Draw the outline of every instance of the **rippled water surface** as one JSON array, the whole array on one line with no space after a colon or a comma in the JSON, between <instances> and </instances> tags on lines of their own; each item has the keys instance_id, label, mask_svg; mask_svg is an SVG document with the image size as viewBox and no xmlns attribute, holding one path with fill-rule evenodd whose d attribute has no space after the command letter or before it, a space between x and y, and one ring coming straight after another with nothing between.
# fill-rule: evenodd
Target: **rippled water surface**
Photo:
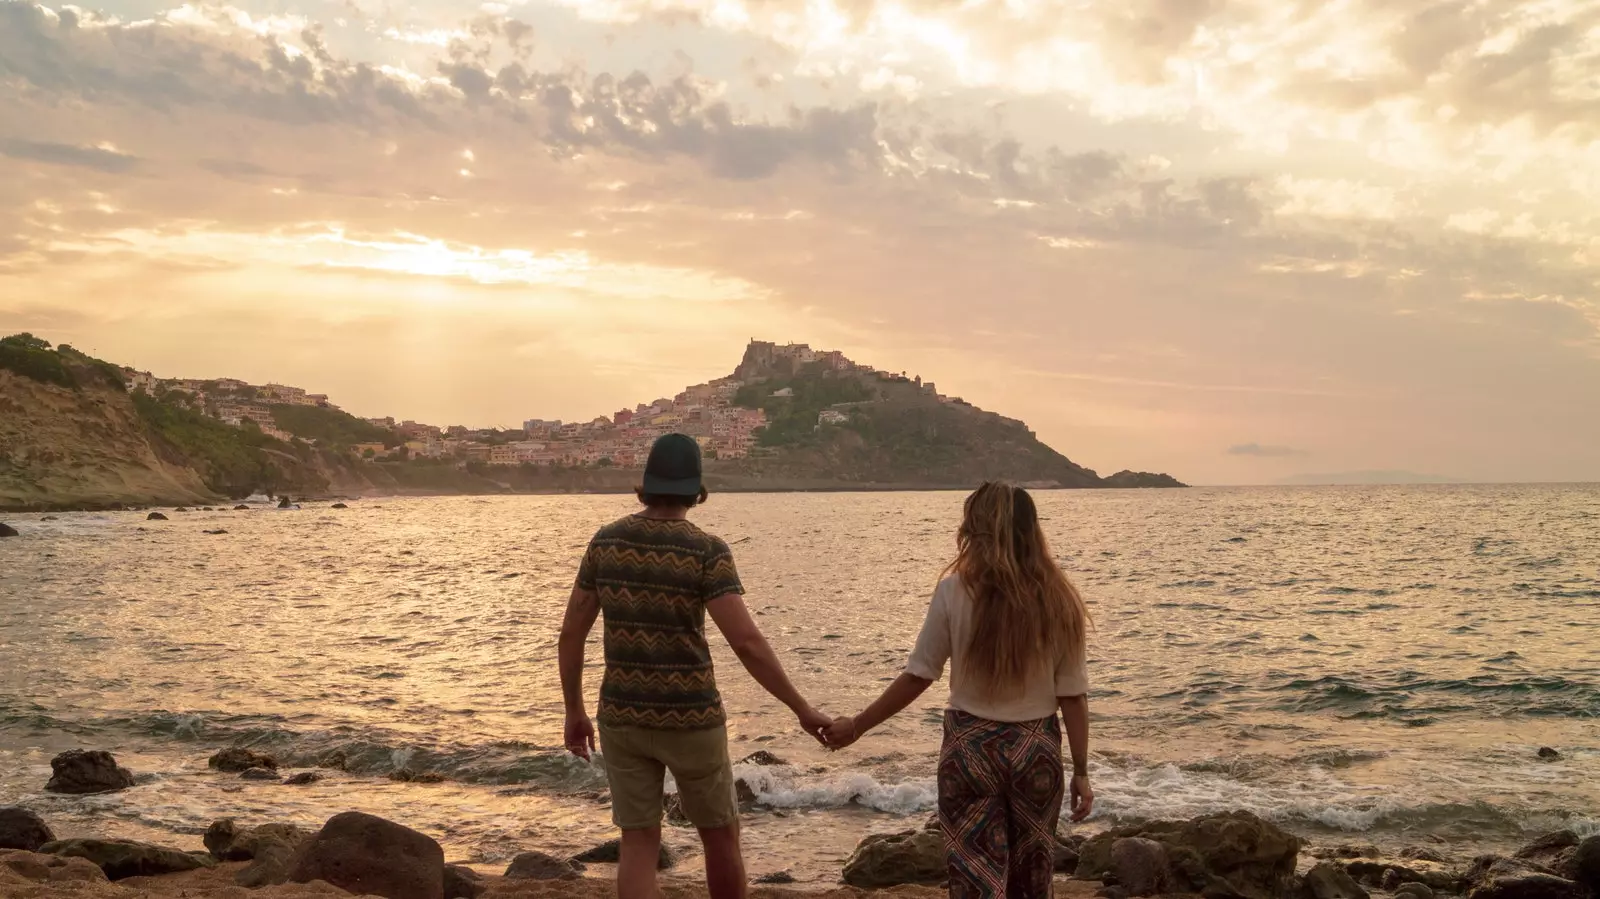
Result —
<instances>
[{"instance_id":1,"label":"rippled water surface","mask_svg":"<svg viewBox=\"0 0 1600 899\"><path fill-rule=\"evenodd\" d=\"M23 536L0 542L0 801L36 805L68 832L153 836L188 847L213 817L317 822L349 807L394 817L440 837L452 856L491 866L523 849L580 850L609 834L602 773L561 753L555 634L577 559L594 527L632 509L621 497L363 500L344 511L172 513L168 523L129 513L10 519ZM1595 830L1600 809L1600 487L1524 487L1277 489L1040 493L1039 501L1058 554L1088 596L1098 624L1091 643L1097 824L1247 807L1322 841L1413 842L1432 836L1467 847L1505 846L1528 831L1562 825ZM903 665L937 573L951 551L961 494L719 495L696 519L732 542L753 608L799 684L826 711L857 712ZM808 742L714 640L737 756L767 748L790 763L778 768L740 767L767 806L746 818L753 872L789 869L807 882L830 882L863 832L897 828L933 808L940 690L851 749L831 756ZM73 747L112 748L142 781L126 793L80 799L43 795L51 755ZM205 770L214 749L237 742L265 749L300 767L340 749L350 770L308 788L255 783ZM447 775L442 784L393 783L386 775L403 768ZM1561 761L1540 761L1542 745L1561 751Z\"/></svg>"}]
</instances>

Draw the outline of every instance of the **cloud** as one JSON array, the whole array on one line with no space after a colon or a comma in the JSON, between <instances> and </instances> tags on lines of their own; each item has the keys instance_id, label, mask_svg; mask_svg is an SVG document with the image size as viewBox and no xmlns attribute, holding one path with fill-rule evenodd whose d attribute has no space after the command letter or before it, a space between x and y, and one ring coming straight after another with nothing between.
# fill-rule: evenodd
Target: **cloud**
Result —
<instances>
[{"instance_id":1,"label":"cloud","mask_svg":"<svg viewBox=\"0 0 1600 899\"><path fill-rule=\"evenodd\" d=\"M1247 443L1232 446L1228 448L1227 453L1234 456L1247 456L1267 458L1293 457L1308 455L1306 451L1286 446L1274 445L1264 445L1257 443Z\"/></svg>"},{"instance_id":2,"label":"cloud","mask_svg":"<svg viewBox=\"0 0 1600 899\"><path fill-rule=\"evenodd\" d=\"M13 159L38 161L47 163L87 168L109 173L122 173L130 170L139 162L136 157L109 148L15 139L0 141L0 154Z\"/></svg>"}]
</instances>

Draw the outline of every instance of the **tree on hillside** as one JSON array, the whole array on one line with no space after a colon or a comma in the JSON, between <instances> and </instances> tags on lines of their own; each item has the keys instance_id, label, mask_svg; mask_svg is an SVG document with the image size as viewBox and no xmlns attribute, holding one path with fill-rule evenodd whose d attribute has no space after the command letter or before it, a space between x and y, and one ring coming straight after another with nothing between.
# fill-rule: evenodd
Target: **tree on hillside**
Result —
<instances>
[{"instance_id":1,"label":"tree on hillside","mask_svg":"<svg viewBox=\"0 0 1600 899\"><path fill-rule=\"evenodd\" d=\"M0 346L11 347L16 349L46 351L51 350L52 346L49 342L36 337L30 333L24 332L0 339Z\"/></svg>"}]
</instances>

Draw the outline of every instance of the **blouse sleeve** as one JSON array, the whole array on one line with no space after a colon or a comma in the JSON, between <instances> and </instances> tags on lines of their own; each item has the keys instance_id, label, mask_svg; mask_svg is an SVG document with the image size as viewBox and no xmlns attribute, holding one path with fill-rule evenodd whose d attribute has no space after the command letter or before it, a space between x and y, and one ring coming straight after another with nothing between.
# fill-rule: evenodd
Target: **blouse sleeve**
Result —
<instances>
[{"instance_id":1,"label":"blouse sleeve","mask_svg":"<svg viewBox=\"0 0 1600 899\"><path fill-rule=\"evenodd\" d=\"M1055 673L1055 692L1058 697L1081 696L1087 694L1089 687L1087 667L1087 646L1076 653L1064 652L1059 659Z\"/></svg>"},{"instance_id":2,"label":"blouse sleeve","mask_svg":"<svg viewBox=\"0 0 1600 899\"><path fill-rule=\"evenodd\" d=\"M934 592L921 632L904 672L923 680L938 681L951 655L951 635L946 603L946 588L942 583Z\"/></svg>"}]
</instances>

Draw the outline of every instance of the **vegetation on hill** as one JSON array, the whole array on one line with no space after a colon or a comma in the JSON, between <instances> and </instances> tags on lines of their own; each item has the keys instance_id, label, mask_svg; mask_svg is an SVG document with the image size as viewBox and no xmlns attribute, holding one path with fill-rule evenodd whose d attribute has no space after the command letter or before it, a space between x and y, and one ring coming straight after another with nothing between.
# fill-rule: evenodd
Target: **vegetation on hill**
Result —
<instances>
[{"instance_id":1,"label":"vegetation on hill","mask_svg":"<svg viewBox=\"0 0 1600 899\"><path fill-rule=\"evenodd\" d=\"M822 411L839 404L867 402L877 394L864 380L856 376L832 377L825 375L819 366L812 364L791 377L776 378L747 384L736 393L733 402L739 407L764 410L768 423L759 434L758 441L763 446L784 447L817 442L818 437L818 417ZM774 394L785 390L792 391L792 396L778 396Z\"/></svg>"},{"instance_id":2,"label":"vegetation on hill","mask_svg":"<svg viewBox=\"0 0 1600 899\"><path fill-rule=\"evenodd\" d=\"M170 398L159 399L141 391L134 391L132 399L158 453L170 462L191 466L197 471L208 488L228 496L244 497L258 490L273 490L280 486L280 472L271 462L267 450L274 449L290 450L289 446L264 434L257 427L234 427L208 417Z\"/></svg>"},{"instance_id":3,"label":"vegetation on hill","mask_svg":"<svg viewBox=\"0 0 1600 899\"><path fill-rule=\"evenodd\" d=\"M330 447L343 448L362 443L381 443L388 447L399 446L402 442L398 435L390 429L375 425L340 410L314 406L286 405L271 405L271 409L276 427L297 437Z\"/></svg>"},{"instance_id":4,"label":"vegetation on hill","mask_svg":"<svg viewBox=\"0 0 1600 899\"><path fill-rule=\"evenodd\" d=\"M67 345L55 348L48 342L26 332L0 338L0 367L36 381L76 389L86 383L95 383L122 388L124 383L120 370L111 364L87 355Z\"/></svg>"}]
</instances>

